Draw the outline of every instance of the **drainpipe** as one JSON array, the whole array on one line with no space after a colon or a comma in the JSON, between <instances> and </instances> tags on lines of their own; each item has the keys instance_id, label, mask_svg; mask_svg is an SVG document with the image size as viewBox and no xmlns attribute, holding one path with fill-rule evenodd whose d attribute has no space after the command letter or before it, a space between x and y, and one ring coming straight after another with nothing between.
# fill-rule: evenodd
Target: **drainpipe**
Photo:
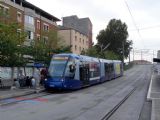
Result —
<instances>
[{"instance_id":1,"label":"drainpipe","mask_svg":"<svg viewBox=\"0 0 160 120\"><path fill-rule=\"evenodd\" d=\"M70 30L70 47L71 45L71 37L72 39L71 28ZM73 47L73 46L72 45L72 47Z\"/></svg>"}]
</instances>

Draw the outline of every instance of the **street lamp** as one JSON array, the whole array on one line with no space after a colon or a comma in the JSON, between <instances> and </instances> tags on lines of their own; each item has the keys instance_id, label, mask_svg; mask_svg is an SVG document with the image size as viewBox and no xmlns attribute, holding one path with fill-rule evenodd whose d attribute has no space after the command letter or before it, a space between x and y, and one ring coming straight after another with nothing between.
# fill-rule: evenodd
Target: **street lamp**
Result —
<instances>
[{"instance_id":1,"label":"street lamp","mask_svg":"<svg viewBox=\"0 0 160 120\"><path fill-rule=\"evenodd\" d=\"M103 45L101 45L101 52L102 52L110 46L110 43L108 43L102 50Z\"/></svg>"},{"instance_id":2,"label":"street lamp","mask_svg":"<svg viewBox=\"0 0 160 120\"><path fill-rule=\"evenodd\" d=\"M105 50L110 46L110 43L108 43L102 50L103 45L99 46L101 47L101 53ZM104 53L103 56L104 58Z\"/></svg>"}]
</instances>

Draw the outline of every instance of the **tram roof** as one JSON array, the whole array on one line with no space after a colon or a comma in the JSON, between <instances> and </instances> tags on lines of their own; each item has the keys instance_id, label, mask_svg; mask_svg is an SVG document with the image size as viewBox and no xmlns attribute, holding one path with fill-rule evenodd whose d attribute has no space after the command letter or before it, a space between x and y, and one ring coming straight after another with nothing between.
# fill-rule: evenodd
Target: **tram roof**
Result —
<instances>
[{"instance_id":1,"label":"tram roof","mask_svg":"<svg viewBox=\"0 0 160 120\"><path fill-rule=\"evenodd\" d=\"M67 56L76 57L77 58L78 57L79 59L80 56L76 54L70 53L62 53L60 54L56 54L53 56Z\"/></svg>"},{"instance_id":2,"label":"tram roof","mask_svg":"<svg viewBox=\"0 0 160 120\"><path fill-rule=\"evenodd\" d=\"M79 55L72 53L63 53L59 54L55 54L54 56L66 56L75 58L88 61L93 61L98 62L96 61L105 62L111 63L114 62L122 62L119 60L110 60L98 58L87 56L83 55Z\"/></svg>"},{"instance_id":3,"label":"tram roof","mask_svg":"<svg viewBox=\"0 0 160 120\"><path fill-rule=\"evenodd\" d=\"M113 60L113 62L118 62L118 63L123 61L117 60Z\"/></svg>"},{"instance_id":4,"label":"tram roof","mask_svg":"<svg viewBox=\"0 0 160 120\"><path fill-rule=\"evenodd\" d=\"M83 60L90 61L90 60L94 61L98 61L100 59L93 57L83 55L79 55L71 53L60 53L62 54L57 54L53 56L68 56L72 57Z\"/></svg>"},{"instance_id":5,"label":"tram roof","mask_svg":"<svg viewBox=\"0 0 160 120\"><path fill-rule=\"evenodd\" d=\"M100 62L102 62L113 63L113 60L101 59L100 58Z\"/></svg>"}]
</instances>

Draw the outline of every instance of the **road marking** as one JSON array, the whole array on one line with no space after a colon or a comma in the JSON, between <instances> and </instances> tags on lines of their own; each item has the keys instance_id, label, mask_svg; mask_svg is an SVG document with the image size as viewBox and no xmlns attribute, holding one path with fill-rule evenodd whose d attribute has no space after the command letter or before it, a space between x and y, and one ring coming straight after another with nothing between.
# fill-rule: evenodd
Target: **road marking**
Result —
<instances>
[{"instance_id":1,"label":"road marking","mask_svg":"<svg viewBox=\"0 0 160 120\"><path fill-rule=\"evenodd\" d=\"M48 101L48 99L44 98L30 98L20 97L16 97L18 98L14 98L6 99L1 101L0 106L6 105L14 103L19 103L17 102L22 103L41 103L39 102L47 103Z\"/></svg>"},{"instance_id":2,"label":"road marking","mask_svg":"<svg viewBox=\"0 0 160 120\"><path fill-rule=\"evenodd\" d=\"M152 100L151 95L151 88L152 86L153 74L152 74L150 83L148 92L147 97L148 102L149 101Z\"/></svg>"}]
</instances>

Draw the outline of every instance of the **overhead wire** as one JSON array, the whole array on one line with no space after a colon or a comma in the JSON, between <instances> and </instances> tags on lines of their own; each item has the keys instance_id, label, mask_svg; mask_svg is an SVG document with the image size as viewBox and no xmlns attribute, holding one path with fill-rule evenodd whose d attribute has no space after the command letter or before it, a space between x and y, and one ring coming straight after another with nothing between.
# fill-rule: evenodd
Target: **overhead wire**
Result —
<instances>
[{"instance_id":1,"label":"overhead wire","mask_svg":"<svg viewBox=\"0 0 160 120\"><path fill-rule=\"evenodd\" d=\"M145 30L157 28L160 28L160 25L153 25L155 26L150 26L142 28L140 28L137 30L141 31L139 30ZM136 31L137 29L132 29L129 31Z\"/></svg>"},{"instance_id":2,"label":"overhead wire","mask_svg":"<svg viewBox=\"0 0 160 120\"><path fill-rule=\"evenodd\" d=\"M143 42L143 40L138 27L133 16L129 6L126 0L124 0L125 3L129 13L131 17L133 23L135 27L141 41L143 46L145 47L143 48L146 48Z\"/></svg>"}]
</instances>

